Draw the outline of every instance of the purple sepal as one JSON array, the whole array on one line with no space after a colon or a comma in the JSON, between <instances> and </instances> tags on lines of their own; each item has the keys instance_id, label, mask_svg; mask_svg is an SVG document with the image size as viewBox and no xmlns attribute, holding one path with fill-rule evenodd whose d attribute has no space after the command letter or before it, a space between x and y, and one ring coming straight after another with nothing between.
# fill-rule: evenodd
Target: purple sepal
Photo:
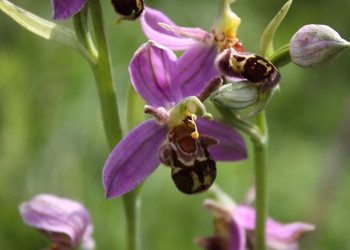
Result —
<instances>
[{"instance_id":1,"label":"purple sepal","mask_svg":"<svg viewBox=\"0 0 350 250\"><path fill-rule=\"evenodd\" d=\"M239 226L236 222L236 221L231 219L231 220L229 223L229 250L246 250L246 234L243 228Z\"/></svg>"},{"instance_id":2,"label":"purple sepal","mask_svg":"<svg viewBox=\"0 0 350 250\"><path fill-rule=\"evenodd\" d=\"M135 53L129 65L129 72L131 77L131 81L136 91L151 105L155 107L164 107L169 108L178 102L183 98L180 85L178 68L176 55L170 50L150 40L149 42L142 45Z\"/></svg>"},{"instance_id":3,"label":"purple sepal","mask_svg":"<svg viewBox=\"0 0 350 250\"><path fill-rule=\"evenodd\" d=\"M62 20L67 19L74 15L75 14L80 11L87 1L88 0L52 0L53 16L54 20Z\"/></svg>"},{"instance_id":4,"label":"purple sepal","mask_svg":"<svg viewBox=\"0 0 350 250\"><path fill-rule=\"evenodd\" d=\"M93 249L95 244L91 236L93 229L88 211L78 202L48 194L42 194L36 196L28 202L24 202L20 204L19 209L21 215L24 223L36 228L49 237L52 241L60 247L59 249L71 249L80 245L84 246L87 249Z\"/></svg>"},{"instance_id":5,"label":"purple sepal","mask_svg":"<svg viewBox=\"0 0 350 250\"><path fill-rule=\"evenodd\" d=\"M199 135L205 135L214 138L218 140L218 144L213 146L209 148L209 151L215 161L233 161L242 160L247 158L247 149L243 137L232 127L221 123L214 120L210 121L206 119L198 118L196 122L198 129Z\"/></svg>"},{"instance_id":6,"label":"purple sepal","mask_svg":"<svg viewBox=\"0 0 350 250\"><path fill-rule=\"evenodd\" d=\"M247 250L246 245L246 234L244 230L233 220L227 217L228 221L222 221L227 219L225 218L220 218L220 217L216 219L215 224L216 231L214 236L208 237L198 238L194 241L206 250Z\"/></svg>"},{"instance_id":7,"label":"purple sepal","mask_svg":"<svg viewBox=\"0 0 350 250\"><path fill-rule=\"evenodd\" d=\"M163 23L173 27L177 26L165 15L161 12L157 10L146 7L145 10L145 14L141 18L141 22L143 30L147 37L151 40L153 40L173 50L184 50L190 47L197 42L195 40L188 38L180 37L173 32L159 25L159 23Z\"/></svg>"},{"instance_id":8,"label":"purple sepal","mask_svg":"<svg viewBox=\"0 0 350 250\"><path fill-rule=\"evenodd\" d=\"M224 205L214 200L208 199L204 201L204 207L210 211L215 215L214 223L215 227L215 235L211 237L201 238L195 241L207 250L247 250L246 245L247 245L246 234L245 230L236 222L232 216L232 212L235 207L234 205L228 204Z\"/></svg>"},{"instance_id":9,"label":"purple sepal","mask_svg":"<svg viewBox=\"0 0 350 250\"><path fill-rule=\"evenodd\" d=\"M173 32L174 34L180 36L178 37L189 38L198 41L207 45L210 46L213 44L213 39L211 35L207 32L199 28L182 27L178 26L172 26L164 23L160 23L160 25L169 30Z\"/></svg>"},{"instance_id":10,"label":"purple sepal","mask_svg":"<svg viewBox=\"0 0 350 250\"><path fill-rule=\"evenodd\" d=\"M198 42L195 46L193 46L184 52L182 56L179 58L178 63L180 77L180 81L182 85L182 89L184 96L189 96L193 95L196 96L203 90L205 85L215 76L219 74L215 67L214 63L217 52L216 47L209 47L205 45Z\"/></svg>"},{"instance_id":11,"label":"purple sepal","mask_svg":"<svg viewBox=\"0 0 350 250\"><path fill-rule=\"evenodd\" d=\"M136 187L154 171L158 166L160 162L157 153L160 146L166 138L167 130L167 126L158 126L153 118L142 123L129 132L125 138L116 146L110 154L104 166L103 173L103 181L106 197L110 199L114 197L119 196L130 191Z\"/></svg>"},{"instance_id":12,"label":"purple sepal","mask_svg":"<svg viewBox=\"0 0 350 250\"><path fill-rule=\"evenodd\" d=\"M275 250L288 250L297 249L297 240L306 232L314 230L315 228L313 225L305 223L300 222L296 222L287 224L283 224L276 221L269 217L266 222L266 243L269 248ZM255 210L249 206L241 205L234 209L233 216L236 222L242 227L246 230L251 231L255 231Z\"/></svg>"}]
</instances>

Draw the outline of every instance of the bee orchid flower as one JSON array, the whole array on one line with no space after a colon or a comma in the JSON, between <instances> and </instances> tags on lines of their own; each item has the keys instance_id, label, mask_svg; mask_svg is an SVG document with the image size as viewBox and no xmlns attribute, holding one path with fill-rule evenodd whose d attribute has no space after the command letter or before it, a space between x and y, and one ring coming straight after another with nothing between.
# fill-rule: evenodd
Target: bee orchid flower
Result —
<instances>
[{"instance_id":1,"label":"bee orchid flower","mask_svg":"<svg viewBox=\"0 0 350 250\"><path fill-rule=\"evenodd\" d=\"M146 7L144 16L141 19L142 28L147 37L173 50L183 50L185 51L179 60L181 63L179 70L181 82L197 83L204 83L203 79L193 77L196 72L197 66L193 67L194 64L202 65L207 74L203 74L204 79L209 79L219 73L225 75L229 80L234 82L245 80L255 84L262 84L264 87L264 91L276 85L280 80L280 75L276 67L272 65L269 61L244 49L236 33L242 20L231 10L230 5L235 0L222 0L219 16L216 21L210 33L199 28L191 28L178 26L160 11ZM216 61L218 53L220 55Z\"/></svg>"},{"instance_id":2,"label":"bee orchid flower","mask_svg":"<svg viewBox=\"0 0 350 250\"><path fill-rule=\"evenodd\" d=\"M177 187L181 191L188 194L192 194L207 190L215 180L216 174L216 161L232 161L245 159L247 153L243 138L233 128L215 121L210 121L211 115L207 113L201 101L209 95L205 92L218 82L216 78L207 85L190 85L186 82L181 81L179 70L183 61L178 61L175 54L170 50L154 42L150 41L139 48L135 53L129 65L132 85L141 97L145 99L148 104L144 108L145 113L153 115L155 119L148 119L130 131L122 141L111 152L105 164L103 171L103 182L107 198L112 198L128 192L136 187L144 180L162 163L171 168L171 176ZM203 78L199 73L195 77ZM197 96L191 96L194 92Z\"/></svg>"}]
</instances>

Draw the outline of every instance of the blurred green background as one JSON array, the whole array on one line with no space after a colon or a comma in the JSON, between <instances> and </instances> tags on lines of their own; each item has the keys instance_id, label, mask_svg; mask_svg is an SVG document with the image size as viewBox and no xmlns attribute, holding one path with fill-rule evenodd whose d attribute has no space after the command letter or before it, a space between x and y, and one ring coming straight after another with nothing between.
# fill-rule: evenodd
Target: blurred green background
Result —
<instances>
[{"instance_id":1,"label":"blurred green background","mask_svg":"<svg viewBox=\"0 0 350 250\"><path fill-rule=\"evenodd\" d=\"M18 210L19 203L28 200L38 193L50 193L80 201L90 210L95 230L94 234L98 249L125 249L125 224L121 197L106 201L101 179L102 166L109 153L101 121L99 104L92 74L88 65L80 55L62 45L46 41L25 30L1 12L0 21L0 249L40 249L48 245L48 241L39 233L22 223ZM304 70L292 64L281 69L282 79L280 93L276 94L267 111L270 135L268 180L269 198L269 214L279 221L286 222L301 220L314 223L318 229L301 240L301 249L350 249L350 171L350 82L349 69L350 51L346 51L337 61L326 68L315 70ZM213 233L212 216L201 207L206 195L186 196L177 191L170 177L170 169L160 166L143 185L141 214L142 245L145 250L200 249L192 243L195 237L209 235ZM276 48L288 42L291 36L305 23L327 24L337 30L345 39L350 40L350 0L323 1L313 0L295 0L286 18L277 33L275 41ZM129 79L127 67L134 52L146 39L142 33L139 22L125 22L115 28L114 23L118 17L109 2L102 0L111 53L120 113L125 128L126 96ZM260 37L265 27L285 2L274 0L256 1L240 0L233 4L232 9L243 19L238 34L247 50L258 53ZM179 25L198 27L209 31L217 14L218 0L186 0L168 1L146 0L147 5L160 9ZM241 201L252 180L253 162L251 157L244 162L219 164L218 169L217 183L237 201ZM15 0L16 4L51 21L51 10L50 1L23 1ZM247 140L250 156L252 156L251 143ZM70 20L62 22L65 26L72 26Z\"/></svg>"}]
</instances>

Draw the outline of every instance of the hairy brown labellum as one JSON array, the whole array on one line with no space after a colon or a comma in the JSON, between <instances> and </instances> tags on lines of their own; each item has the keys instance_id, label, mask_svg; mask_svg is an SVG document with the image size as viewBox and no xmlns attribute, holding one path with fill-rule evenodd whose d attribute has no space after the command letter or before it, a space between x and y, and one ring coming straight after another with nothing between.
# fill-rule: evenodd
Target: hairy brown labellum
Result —
<instances>
[{"instance_id":1,"label":"hairy brown labellum","mask_svg":"<svg viewBox=\"0 0 350 250\"><path fill-rule=\"evenodd\" d=\"M195 194L207 190L213 183L216 177L216 164L208 151L208 147L217 143L217 141L209 137L201 136L197 139L194 139L191 135L194 130L187 125L181 125L174 128L172 132L169 135L169 140L162 145L159 151L159 160L166 165L171 167L171 176L177 188L182 192L188 194Z\"/></svg>"},{"instance_id":2,"label":"hairy brown labellum","mask_svg":"<svg viewBox=\"0 0 350 250\"><path fill-rule=\"evenodd\" d=\"M273 87L279 83L281 79L280 73L276 67L272 63L265 59L257 55L250 52L240 52L232 48L228 48L219 55L216 60L216 65L220 72L224 75L231 77L242 77L253 83L263 83L263 92Z\"/></svg>"},{"instance_id":3,"label":"hairy brown labellum","mask_svg":"<svg viewBox=\"0 0 350 250\"><path fill-rule=\"evenodd\" d=\"M138 18L143 12L144 10L144 1L142 0L112 0L111 2L116 12L121 15L124 16L124 19L134 20Z\"/></svg>"}]
</instances>

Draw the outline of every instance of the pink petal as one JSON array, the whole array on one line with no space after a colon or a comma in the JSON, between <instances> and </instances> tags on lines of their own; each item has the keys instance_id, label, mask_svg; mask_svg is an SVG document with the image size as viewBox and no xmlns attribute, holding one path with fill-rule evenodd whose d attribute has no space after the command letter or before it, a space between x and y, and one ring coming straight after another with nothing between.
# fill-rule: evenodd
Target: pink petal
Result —
<instances>
[{"instance_id":1,"label":"pink petal","mask_svg":"<svg viewBox=\"0 0 350 250\"><path fill-rule=\"evenodd\" d=\"M129 132L125 138L115 147L109 156L104 166L103 173L103 182L107 198L112 198L121 195L130 191L136 187L152 173L158 166L160 162L157 155L158 149L162 143L166 139L167 127L157 125L153 118L142 123Z\"/></svg>"},{"instance_id":2,"label":"pink petal","mask_svg":"<svg viewBox=\"0 0 350 250\"><path fill-rule=\"evenodd\" d=\"M198 118L196 122L198 129L199 134L208 136L218 140L218 144L214 145L208 149L209 151L215 161L233 161L242 160L247 158L247 149L243 137L232 127L221 123L214 120L210 122L208 119L204 119Z\"/></svg>"},{"instance_id":3,"label":"pink petal","mask_svg":"<svg viewBox=\"0 0 350 250\"><path fill-rule=\"evenodd\" d=\"M266 222L266 243L271 249L278 250L288 250L297 249L296 241L306 232L312 231L315 227L313 225L305 223L297 222L286 224L284 224L277 222L271 218L268 218ZM255 231L255 211L253 208L243 205L234 209L233 216L237 223L247 230L251 231Z\"/></svg>"},{"instance_id":4,"label":"pink petal","mask_svg":"<svg viewBox=\"0 0 350 250\"><path fill-rule=\"evenodd\" d=\"M176 26L172 26L164 23L160 23L160 26L162 26L167 29L173 32L174 34L180 36L178 37L190 38L197 41L207 45L210 46L214 45L213 44L213 39L211 35L207 32L199 28L192 28Z\"/></svg>"},{"instance_id":5,"label":"pink petal","mask_svg":"<svg viewBox=\"0 0 350 250\"><path fill-rule=\"evenodd\" d=\"M67 19L74 15L75 14L80 11L85 4L87 0L52 0L53 16L54 20L60 20Z\"/></svg>"},{"instance_id":6,"label":"pink petal","mask_svg":"<svg viewBox=\"0 0 350 250\"><path fill-rule=\"evenodd\" d=\"M275 221L272 219L268 219L267 224L267 241L272 241L270 242L276 241L286 243L291 243L295 242L306 232L312 231L316 228L313 225L305 223L300 222L296 222L285 224L280 223Z\"/></svg>"},{"instance_id":7,"label":"pink petal","mask_svg":"<svg viewBox=\"0 0 350 250\"><path fill-rule=\"evenodd\" d=\"M197 42L197 44L185 51L183 55L179 58L178 63L179 70L180 76L180 81L182 85L182 91L184 96L190 96L192 95L197 96L205 87L208 82L215 76L220 75L216 69L214 64L215 58L217 54L217 49L213 46L208 46Z\"/></svg>"},{"instance_id":8,"label":"pink petal","mask_svg":"<svg viewBox=\"0 0 350 250\"><path fill-rule=\"evenodd\" d=\"M176 25L165 15L161 12L157 10L146 7L145 10L145 14L142 16L141 21L142 27L144 32L149 39L157 42L173 50L185 50L197 42L192 39L181 37L166 29L158 24L160 23L164 23L171 26L176 27Z\"/></svg>"},{"instance_id":9,"label":"pink petal","mask_svg":"<svg viewBox=\"0 0 350 250\"><path fill-rule=\"evenodd\" d=\"M225 223L229 230L229 234L228 241L229 250L246 250L246 234L244 228L237 223L232 215L232 211L235 209L235 205L227 203L223 204L211 199L207 199L204 203L204 207L213 213L215 220L225 221ZM206 243L206 242L210 243L211 239L213 239L215 244L215 235L214 237L205 239L204 237L200 242ZM227 235L220 235L221 230L217 232L218 239L223 238L227 238Z\"/></svg>"},{"instance_id":10,"label":"pink petal","mask_svg":"<svg viewBox=\"0 0 350 250\"><path fill-rule=\"evenodd\" d=\"M56 243L62 243L73 247L79 245L80 243L93 247L94 246L94 242L91 236L93 229L88 211L78 202L58 197L48 194L43 194L36 196L28 202L22 203L19 208L23 221L27 224L43 231ZM65 234L68 238L60 236L60 234Z\"/></svg>"},{"instance_id":11,"label":"pink petal","mask_svg":"<svg viewBox=\"0 0 350 250\"><path fill-rule=\"evenodd\" d=\"M131 78L131 81L136 91L151 105L155 107L163 106L164 107L169 108L178 102L182 99L182 94L179 81L179 76L176 55L170 50L154 42L150 42L143 44L135 53L129 65L129 70Z\"/></svg>"},{"instance_id":12,"label":"pink petal","mask_svg":"<svg viewBox=\"0 0 350 250\"><path fill-rule=\"evenodd\" d=\"M236 207L233 212L233 216L237 223L247 230L253 231L255 228L255 210L248 206L243 205Z\"/></svg>"}]
</instances>

